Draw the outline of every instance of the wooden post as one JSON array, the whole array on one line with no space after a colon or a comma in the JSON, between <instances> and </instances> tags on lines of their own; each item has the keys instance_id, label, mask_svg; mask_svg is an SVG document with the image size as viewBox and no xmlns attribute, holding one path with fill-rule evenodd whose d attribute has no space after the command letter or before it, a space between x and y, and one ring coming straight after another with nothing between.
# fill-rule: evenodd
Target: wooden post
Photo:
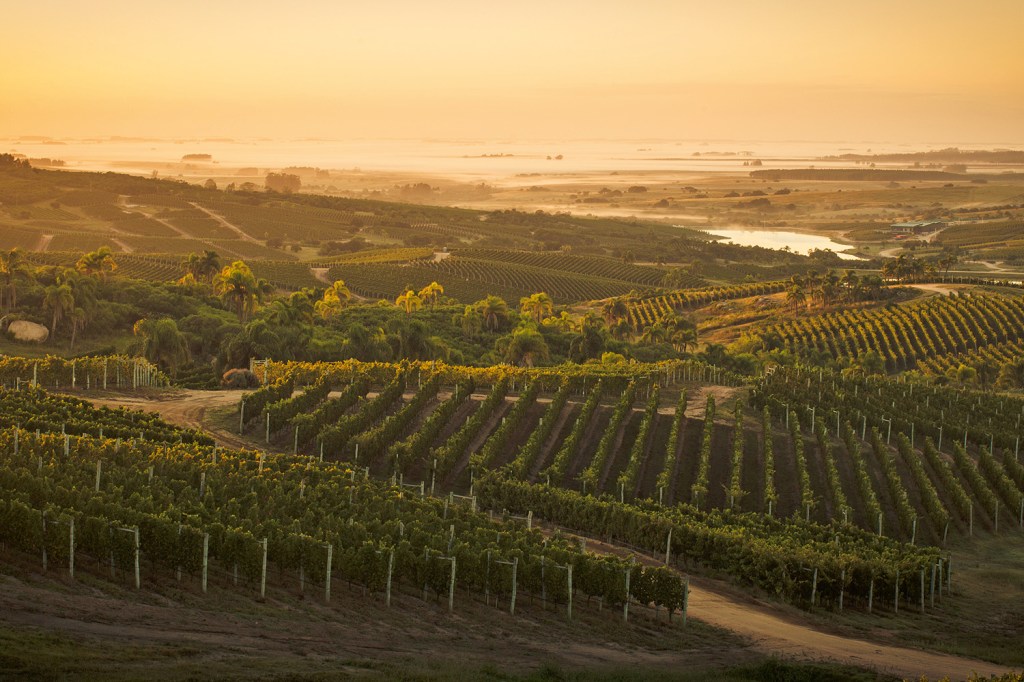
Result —
<instances>
[{"instance_id":1,"label":"wooden post","mask_svg":"<svg viewBox=\"0 0 1024 682\"><path fill-rule=\"evenodd\" d=\"M329 543L327 545L325 584L325 602L330 603L332 565L333 553L333 544Z\"/></svg>"},{"instance_id":2,"label":"wooden post","mask_svg":"<svg viewBox=\"0 0 1024 682\"><path fill-rule=\"evenodd\" d=\"M882 519L883 513L879 511L877 520L878 530L878 536L881 537L882 535Z\"/></svg>"},{"instance_id":3,"label":"wooden post","mask_svg":"<svg viewBox=\"0 0 1024 682\"><path fill-rule=\"evenodd\" d=\"M628 622L628 617L630 597L630 585L632 562L626 570L625 577L625 597L623 609L623 618L624 622Z\"/></svg>"},{"instance_id":4,"label":"wooden post","mask_svg":"<svg viewBox=\"0 0 1024 682\"><path fill-rule=\"evenodd\" d=\"M297 450L299 435L299 426L297 423L294 428L294 437L293 450L293 454L297 454Z\"/></svg>"},{"instance_id":5,"label":"wooden post","mask_svg":"<svg viewBox=\"0 0 1024 682\"><path fill-rule=\"evenodd\" d=\"M244 431L245 415L245 398L243 397L240 402L239 432L240 434Z\"/></svg>"},{"instance_id":6,"label":"wooden post","mask_svg":"<svg viewBox=\"0 0 1024 682\"><path fill-rule=\"evenodd\" d=\"M947 589L947 594L951 594L952 563L952 559L951 555L947 557L946 562Z\"/></svg>"},{"instance_id":7,"label":"wooden post","mask_svg":"<svg viewBox=\"0 0 1024 682\"><path fill-rule=\"evenodd\" d=\"M140 546L139 529L136 525L134 529L134 560L135 582L135 586L137 590L141 588L140 577Z\"/></svg>"},{"instance_id":8,"label":"wooden post","mask_svg":"<svg viewBox=\"0 0 1024 682\"><path fill-rule=\"evenodd\" d=\"M96 463L95 480L95 484L94 488L96 493L99 493L100 489L102 466L102 460L97 459Z\"/></svg>"},{"instance_id":9,"label":"wooden post","mask_svg":"<svg viewBox=\"0 0 1024 682\"><path fill-rule=\"evenodd\" d=\"M451 570L449 590L449 612L453 612L455 580L456 574L456 559L451 556Z\"/></svg>"},{"instance_id":10,"label":"wooden post","mask_svg":"<svg viewBox=\"0 0 1024 682\"><path fill-rule=\"evenodd\" d=\"M668 534L666 543L665 562L666 565L669 565L670 561L670 557L671 543L673 527L670 527Z\"/></svg>"},{"instance_id":11,"label":"wooden post","mask_svg":"<svg viewBox=\"0 0 1024 682\"><path fill-rule=\"evenodd\" d=\"M265 439L267 444L269 444L270 433L271 417L269 411L266 416L266 434Z\"/></svg>"},{"instance_id":12,"label":"wooden post","mask_svg":"<svg viewBox=\"0 0 1024 682\"><path fill-rule=\"evenodd\" d=\"M931 568L930 593L930 608L934 608L935 602L936 573L936 564L932 563Z\"/></svg>"},{"instance_id":13,"label":"wooden post","mask_svg":"<svg viewBox=\"0 0 1024 682\"><path fill-rule=\"evenodd\" d=\"M684 590L682 612L682 623L685 628L687 623L689 592L690 592L689 585L689 576L684 577Z\"/></svg>"},{"instance_id":14,"label":"wooden post","mask_svg":"<svg viewBox=\"0 0 1024 682\"><path fill-rule=\"evenodd\" d=\"M392 580L394 557L394 548L392 547L389 552L388 561L386 583L386 606L390 607L391 603L391 596Z\"/></svg>"},{"instance_id":15,"label":"wooden post","mask_svg":"<svg viewBox=\"0 0 1024 682\"><path fill-rule=\"evenodd\" d=\"M41 513L42 527L42 568L43 572L47 572L48 560L46 545L46 512L44 508Z\"/></svg>"},{"instance_id":16,"label":"wooden post","mask_svg":"<svg viewBox=\"0 0 1024 682\"><path fill-rule=\"evenodd\" d=\"M812 583L811 604L812 608L816 602L817 580L818 574L818 570L815 566L813 573Z\"/></svg>"},{"instance_id":17,"label":"wooden post","mask_svg":"<svg viewBox=\"0 0 1024 682\"><path fill-rule=\"evenodd\" d=\"M845 586L846 569L844 568L841 572L841 581L839 598L838 605L838 609L840 613L843 611L844 600Z\"/></svg>"},{"instance_id":18,"label":"wooden post","mask_svg":"<svg viewBox=\"0 0 1024 682\"><path fill-rule=\"evenodd\" d=\"M514 616L517 591L517 579L518 557L513 557L512 568L512 587L510 605L509 613Z\"/></svg>"},{"instance_id":19,"label":"wooden post","mask_svg":"<svg viewBox=\"0 0 1024 682\"><path fill-rule=\"evenodd\" d=\"M75 524L74 517L71 517L69 524L69 577L74 580L74 569L75 547Z\"/></svg>"},{"instance_id":20,"label":"wooden post","mask_svg":"<svg viewBox=\"0 0 1024 682\"><path fill-rule=\"evenodd\" d=\"M209 541L209 533L204 533L203 542L202 576L202 589L203 593L206 593L208 580L208 563Z\"/></svg>"},{"instance_id":21,"label":"wooden post","mask_svg":"<svg viewBox=\"0 0 1024 682\"><path fill-rule=\"evenodd\" d=\"M874 576L873 575L869 583L869 588L868 603L867 610L869 614L872 612L873 600Z\"/></svg>"},{"instance_id":22,"label":"wooden post","mask_svg":"<svg viewBox=\"0 0 1024 682\"><path fill-rule=\"evenodd\" d=\"M925 611L925 572L923 568L919 571L920 577L920 611L923 615Z\"/></svg>"},{"instance_id":23,"label":"wooden post","mask_svg":"<svg viewBox=\"0 0 1024 682\"><path fill-rule=\"evenodd\" d=\"M911 545L916 545L916 540L917 522L918 520L916 515L912 521L912 534Z\"/></svg>"},{"instance_id":24,"label":"wooden post","mask_svg":"<svg viewBox=\"0 0 1024 682\"><path fill-rule=\"evenodd\" d=\"M897 569L895 577L894 598L894 613L898 614L899 598L899 570Z\"/></svg>"},{"instance_id":25,"label":"wooden post","mask_svg":"<svg viewBox=\"0 0 1024 682\"><path fill-rule=\"evenodd\" d=\"M572 619L573 593L573 566L571 563L567 565L567 593L568 597L567 610L567 617L570 622Z\"/></svg>"},{"instance_id":26,"label":"wooden post","mask_svg":"<svg viewBox=\"0 0 1024 682\"><path fill-rule=\"evenodd\" d=\"M263 551L262 554L262 563L261 578L260 595L261 599L265 598L267 563L267 553L268 541L266 537L261 542Z\"/></svg>"}]
</instances>

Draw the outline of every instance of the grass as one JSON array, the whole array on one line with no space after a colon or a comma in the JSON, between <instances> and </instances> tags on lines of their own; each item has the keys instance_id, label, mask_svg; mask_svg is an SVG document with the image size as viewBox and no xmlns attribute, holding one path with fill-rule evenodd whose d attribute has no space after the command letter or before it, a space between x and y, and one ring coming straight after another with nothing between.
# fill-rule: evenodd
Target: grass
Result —
<instances>
[{"instance_id":1,"label":"grass","mask_svg":"<svg viewBox=\"0 0 1024 682\"><path fill-rule=\"evenodd\" d=\"M33 628L15 628L0 626L0 679L37 680L133 680L253 679L302 680L379 679L417 681L449 681L476 680L520 682L615 682L629 680L696 682L712 678L727 682L811 682L872 681L892 679L865 670L837 665L781 662L772 658L753 665L709 669L700 667L674 672L641 668L567 668L551 663L542 663L536 670L527 670L534 662L524 660L522 668L513 670L491 665L472 665L453 658L431 661L385 662L371 659L260 655L253 656L241 655L230 650L216 652L196 647L177 645L157 645L143 646L104 643L87 638L75 638L49 633Z\"/></svg>"}]
</instances>

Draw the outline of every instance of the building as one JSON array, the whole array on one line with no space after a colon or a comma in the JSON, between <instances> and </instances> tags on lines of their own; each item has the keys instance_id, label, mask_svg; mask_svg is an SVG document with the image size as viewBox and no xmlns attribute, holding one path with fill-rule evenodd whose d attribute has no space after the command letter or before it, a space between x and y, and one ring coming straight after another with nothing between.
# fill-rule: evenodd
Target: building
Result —
<instances>
[{"instance_id":1,"label":"building","mask_svg":"<svg viewBox=\"0 0 1024 682\"><path fill-rule=\"evenodd\" d=\"M902 234L920 234L937 230L946 226L944 222L940 220L935 219L931 220L925 220L911 221L891 224L890 229L893 233Z\"/></svg>"}]
</instances>

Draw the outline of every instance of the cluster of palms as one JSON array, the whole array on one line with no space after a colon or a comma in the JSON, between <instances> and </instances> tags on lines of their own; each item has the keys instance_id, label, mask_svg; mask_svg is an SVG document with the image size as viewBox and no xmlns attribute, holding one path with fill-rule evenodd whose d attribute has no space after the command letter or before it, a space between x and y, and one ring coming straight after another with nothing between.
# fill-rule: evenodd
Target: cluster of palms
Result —
<instances>
[{"instance_id":1,"label":"cluster of palms","mask_svg":"<svg viewBox=\"0 0 1024 682\"><path fill-rule=\"evenodd\" d=\"M792 276L786 292L786 301L794 306L794 314L798 314L801 306L805 306L810 309L817 303L826 308L836 303L843 302L848 303L876 298L882 290L883 280L875 275L862 276L852 270L846 270L841 276L829 269L823 275L811 270L802 276L796 275Z\"/></svg>"},{"instance_id":2,"label":"cluster of palms","mask_svg":"<svg viewBox=\"0 0 1024 682\"><path fill-rule=\"evenodd\" d=\"M434 280L417 292L414 287L409 286L395 299L395 304L405 310L406 314L410 314L414 311L420 309L425 303L433 307L439 304L444 293L444 287Z\"/></svg>"},{"instance_id":3,"label":"cluster of palms","mask_svg":"<svg viewBox=\"0 0 1024 682\"><path fill-rule=\"evenodd\" d=\"M12 312L18 305L18 285L32 286L49 281L43 290L42 307L50 318L50 339L56 342L58 329L67 327L70 338L70 345L73 350L78 333L86 327L94 315L97 305L96 284L106 279L118 267L108 246L85 254L77 262L75 268L34 268L19 248L0 253L0 298L5 312Z\"/></svg>"},{"instance_id":4,"label":"cluster of palms","mask_svg":"<svg viewBox=\"0 0 1024 682\"><path fill-rule=\"evenodd\" d=\"M948 275L949 269L958 262L957 255L946 253L936 259L920 259L911 254L903 253L883 264L881 270L884 277L902 282L907 281L914 281L926 275L933 275L939 271L943 271L944 277Z\"/></svg>"}]
</instances>

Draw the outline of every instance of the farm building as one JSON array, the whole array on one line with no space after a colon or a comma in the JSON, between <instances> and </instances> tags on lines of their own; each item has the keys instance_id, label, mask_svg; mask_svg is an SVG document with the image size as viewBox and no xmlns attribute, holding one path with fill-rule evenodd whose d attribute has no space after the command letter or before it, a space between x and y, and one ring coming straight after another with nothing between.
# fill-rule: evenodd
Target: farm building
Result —
<instances>
[{"instance_id":1,"label":"farm building","mask_svg":"<svg viewBox=\"0 0 1024 682\"><path fill-rule=\"evenodd\" d=\"M920 234L926 232L930 232L945 227L945 223L940 220L918 220L891 224L890 229L893 233L904 234Z\"/></svg>"}]
</instances>

